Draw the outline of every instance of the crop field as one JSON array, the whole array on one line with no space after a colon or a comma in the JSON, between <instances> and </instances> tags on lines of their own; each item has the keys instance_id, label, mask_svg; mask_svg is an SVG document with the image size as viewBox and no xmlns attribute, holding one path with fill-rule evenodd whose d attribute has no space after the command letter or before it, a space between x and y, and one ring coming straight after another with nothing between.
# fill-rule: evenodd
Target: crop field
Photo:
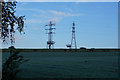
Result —
<instances>
[{"instance_id":1,"label":"crop field","mask_svg":"<svg viewBox=\"0 0 120 80\"><path fill-rule=\"evenodd\" d=\"M20 71L17 75L18 78L33 78L31 79L40 78L118 78L118 52L21 52L20 55L23 55L25 59L29 59L30 60L26 62L20 65ZM9 53L5 52L3 52L3 64L9 55Z\"/></svg>"}]
</instances>

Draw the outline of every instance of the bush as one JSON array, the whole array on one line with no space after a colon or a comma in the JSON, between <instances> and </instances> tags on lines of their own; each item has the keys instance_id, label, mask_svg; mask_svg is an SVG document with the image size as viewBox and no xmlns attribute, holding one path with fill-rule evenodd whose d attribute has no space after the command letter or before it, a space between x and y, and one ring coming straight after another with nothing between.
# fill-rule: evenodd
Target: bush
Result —
<instances>
[{"instance_id":1,"label":"bush","mask_svg":"<svg viewBox=\"0 0 120 80\"><path fill-rule=\"evenodd\" d=\"M25 62L29 60L25 60L23 56L19 55L20 51L18 51L12 46L9 48L10 52L10 56L9 57L3 65L2 74L2 80L15 80L16 76L16 74L20 71L19 68L20 65Z\"/></svg>"}]
</instances>

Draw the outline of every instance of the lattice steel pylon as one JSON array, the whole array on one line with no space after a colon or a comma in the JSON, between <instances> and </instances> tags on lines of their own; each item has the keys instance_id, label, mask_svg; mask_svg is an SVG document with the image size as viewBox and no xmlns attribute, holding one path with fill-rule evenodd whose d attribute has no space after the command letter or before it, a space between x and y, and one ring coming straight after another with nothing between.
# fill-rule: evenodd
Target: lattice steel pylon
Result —
<instances>
[{"instance_id":1,"label":"lattice steel pylon","mask_svg":"<svg viewBox=\"0 0 120 80\"><path fill-rule=\"evenodd\" d=\"M75 35L75 23L73 21L72 33L71 46L72 49L74 47L76 50L77 48Z\"/></svg>"},{"instance_id":2,"label":"lattice steel pylon","mask_svg":"<svg viewBox=\"0 0 120 80\"><path fill-rule=\"evenodd\" d=\"M56 25L52 23L52 21L50 21L50 23L47 25L44 26L48 26L48 29L44 29L48 31L47 33L48 35L47 48L51 49L51 47L54 47L55 42L53 40L53 34L54 34L56 33L52 31L55 29L57 28L55 28L51 27Z\"/></svg>"}]
</instances>

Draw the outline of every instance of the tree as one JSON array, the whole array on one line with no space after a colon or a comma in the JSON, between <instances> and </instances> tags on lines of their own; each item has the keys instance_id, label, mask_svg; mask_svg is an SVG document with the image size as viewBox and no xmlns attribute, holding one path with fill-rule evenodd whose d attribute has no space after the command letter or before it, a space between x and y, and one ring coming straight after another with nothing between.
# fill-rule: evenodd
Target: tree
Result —
<instances>
[{"instance_id":1,"label":"tree","mask_svg":"<svg viewBox=\"0 0 120 80\"><path fill-rule=\"evenodd\" d=\"M0 36L3 41L3 42L7 42L8 38L10 40L11 44L15 43L15 39L14 35L16 31L16 29L21 33L23 32L24 33L23 29L24 27L24 17L26 16L21 16L17 17L15 14L16 10L15 12L16 4L17 2L16 1L12 1L6 2L2 1L1 3L0 1L0 11L1 9L0 14L0 34L1 34ZM19 51L18 51L13 47L15 46L10 46L12 47L9 47L10 52L10 56L8 58L4 64L3 62L2 75L2 80L15 80L17 72L18 72L18 69L20 65L21 64L26 61L23 56L19 55Z\"/></svg>"},{"instance_id":2,"label":"tree","mask_svg":"<svg viewBox=\"0 0 120 80\"><path fill-rule=\"evenodd\" d=\"M15 14L16 10L15 12L16 7L16 3L18 2L14 1L13 1L5 2L4 1L0 3L0 4L2 8L2 19L1 17L2 21L1 22L2 26L0 30L1 32L1 37L4 43L5 42L6 42L8 38L10 40L11 44L15 43L15 39L14 34L16 32L16 28L20 33L23 32L24 33L23 29L24 27L24 17L26 16L21 16L17 17Z\"/></svg>"}]
</instances>

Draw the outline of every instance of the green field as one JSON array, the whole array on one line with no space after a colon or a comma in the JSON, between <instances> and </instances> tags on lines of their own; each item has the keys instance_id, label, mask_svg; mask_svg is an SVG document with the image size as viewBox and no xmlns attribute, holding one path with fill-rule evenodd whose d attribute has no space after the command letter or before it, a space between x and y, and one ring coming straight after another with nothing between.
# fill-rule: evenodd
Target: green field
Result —
<instances>
[{"instance_id":1,"label":"green field","mask_svg":"<svg viewBox=\"0 0 120 80\"><path fill-rule=\"evenodd\" d=\"M112 51L114 52L88 52L72 51L74 52L69 51L57 52L51 51L46 52L34 51L32 52L21 52L20 54L24 56L27 59L29 59L29 61L24 63L20 67L21 73L20 71L17 75L18 78L29 78L33 79L38 78L36 79L45 78L118 78L118 52ZM9 55L9 53L7 52L3 52L3 63L6 60Z\"/></svg>"}]
</instances>

